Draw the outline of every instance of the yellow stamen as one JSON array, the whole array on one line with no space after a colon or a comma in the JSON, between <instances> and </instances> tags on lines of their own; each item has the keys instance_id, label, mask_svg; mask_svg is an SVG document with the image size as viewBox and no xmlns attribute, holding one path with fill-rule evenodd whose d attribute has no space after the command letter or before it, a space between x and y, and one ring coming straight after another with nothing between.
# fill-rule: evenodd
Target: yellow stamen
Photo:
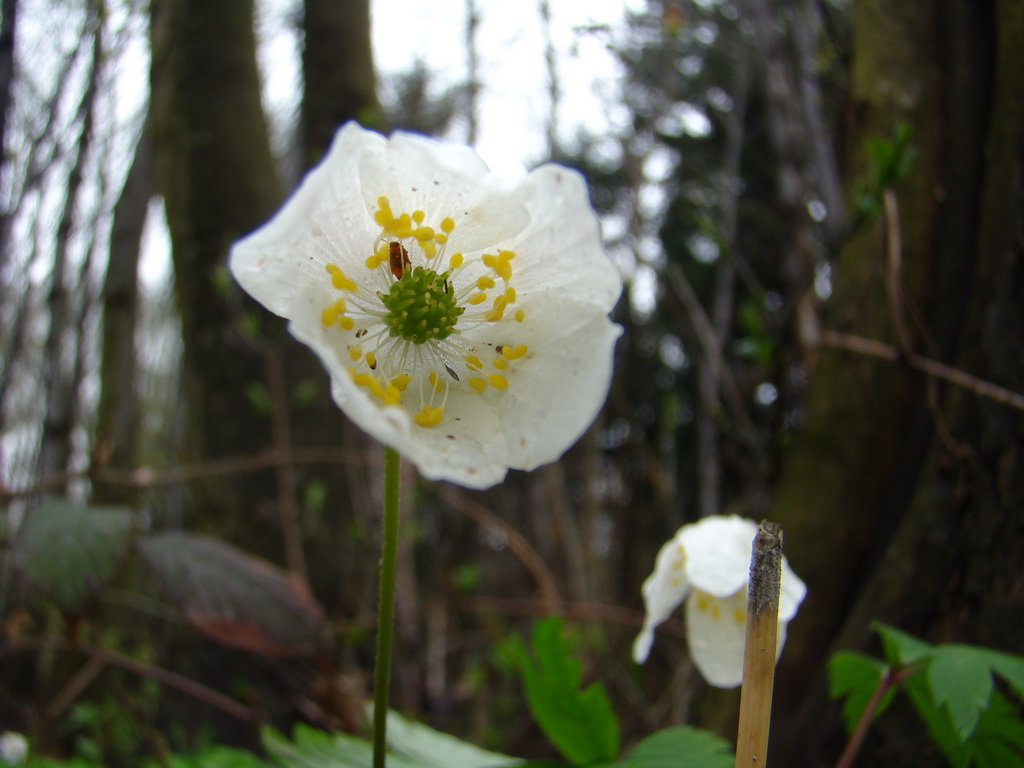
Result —
<instances>
[{"instance_id":1,"label":"yellow stamen","mask_svg":"<svg viewBox=\"0 0 1024 768\"><path fill-rule=\"evenodd\" d=\"M443 408L424 405L421 410L414 418L415 422L420 426L425 427L433 427L440 423L443 417Z\"/></svg>"},{"instance_id":2,"label":"yellow stamen","mask_svg":"<svg viewBox=\"0 0 1024 768\"><path fill-rule=\"evenodd\" d=\"M468 380L469 385L479 392L483 392L487 388L488 384L483 378L477 377L473 377Z\"/></svg>"},{"instance_id":3,"label":"yellow stamen","mask_svg":"<svg viewBox=\"0 0 1024 768\"><path fill-rule=\"evenodd\" d=\"M508 388L508 382L506 378L500 374L492 374L487 377L489 382L495 389L504 390Z\"/></svg>"}]
</instances>

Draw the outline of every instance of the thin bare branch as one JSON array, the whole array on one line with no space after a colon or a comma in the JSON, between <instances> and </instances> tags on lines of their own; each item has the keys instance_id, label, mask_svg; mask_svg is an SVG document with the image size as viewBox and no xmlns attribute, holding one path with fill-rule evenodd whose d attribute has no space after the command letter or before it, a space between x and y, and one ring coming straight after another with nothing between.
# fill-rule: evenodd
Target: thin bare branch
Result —
<instances>
[{"instance_id":1,"label":"thin bare branch","mask_svg":"<svg viewBox=\"0 0 1024 768\"><path fill-rule=\"evenodd\" d=\"M896 363L902 362L912 368L928 375L945 381L1002 404L1024 411L1024 395L1004 388L974 376L961 370L915 353L905 354L895 347L886 343L849 334L833 331L824 331L821 340L824 346L839 348Z\"/></svg>"}]
</instances>

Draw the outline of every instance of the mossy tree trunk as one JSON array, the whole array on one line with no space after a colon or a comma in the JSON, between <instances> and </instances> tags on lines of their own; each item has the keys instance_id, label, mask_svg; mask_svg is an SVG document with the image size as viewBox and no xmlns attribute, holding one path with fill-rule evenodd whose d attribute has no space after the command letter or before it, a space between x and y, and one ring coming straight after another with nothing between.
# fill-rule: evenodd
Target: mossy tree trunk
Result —
<instances>
[{"instance_id":1,"label":"mossy tree trunk","mask_svg":"<svg viewBox=\"0 0 1024 768\"><path fill-rule=\"evenodd\" d=\"M187 414L188 458L196 460L244 456L270 447L269 419L254 408L246 394L265 377L263 354L239 331L242 312L251 311L261 319L267 315L243 298L226 273L226 254L231 243L267 220L283 197L270 147L256 62L252 0L152 0L152 134L156 188L164 198L172 244L176 296L183 330L183 397ZM240 520L252 526L258 502L272 497L273 485L239 474L205 481L186 513L186 520L203 520L206 527L241 530Z\"/></svg>"},{"instance_id":2,"label":"mossy tree trunk","mask_svg":"<svg viewBox=\"0 0 1024 768\"><path fill-rule=\"evenodd\" d=\"M929 408L929 381L907 367L825 347L812 370L803 424L788 451L770 517L784 525L788 557L809 585L809 597L792 626L780 672L773 743L777 763L815 767L834 764L844 740L837 706L827 704L823 668L830 653L843 647L878 652L869 630L871 620L884 620L934 642L957 641L987 644L1019 653L1024 651L1024 638L1009 625L1022 611L1020 565L1024 551L1024 523L1019 511L1024 498L1024 416L1007 406L947 387L937 387L937 409ZM896 188L902 244L901 295L895 305L887 299L883 223L869 225L845 246L835 265L834 294L825 311L824 327L898 345L894 316L906 318L914 352L949 362L969 373L1012 390L1024 391L1024 108L1024 7L1015 0L969 3L952 0L860 0L854 6L848 173L850 199L864 188L867 166L864 144L871 137L890 137L897 122L908 122L918 154L913 172ZM878 726L862 760L865 765L912 766L930 762L924 725L906 722L893 712L894 727Z\"/></svg>"}]
</instances>

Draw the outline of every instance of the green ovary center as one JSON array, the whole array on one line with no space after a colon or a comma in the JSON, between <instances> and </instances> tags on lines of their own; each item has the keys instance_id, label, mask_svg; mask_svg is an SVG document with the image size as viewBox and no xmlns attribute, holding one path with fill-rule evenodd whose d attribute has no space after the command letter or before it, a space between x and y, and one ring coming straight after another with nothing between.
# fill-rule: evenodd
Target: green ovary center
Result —
<instances>
[{"instance_id":1,"label":"green ovary center","mask_svg":"<svg viewBox=\"0 0 1024 768\"><path fill-rule=\"evenodd\" d=\"M388 313L383 319L391 336L400 337L417 344L422 344L432 340L443 340L451 334L465 309L456 303L453 289L447 280L448 272L438 273L430 269L418 266L411 270L407 269L401 278L393 283L388 293L379 295Z\"/></svg>"}]
</instances>

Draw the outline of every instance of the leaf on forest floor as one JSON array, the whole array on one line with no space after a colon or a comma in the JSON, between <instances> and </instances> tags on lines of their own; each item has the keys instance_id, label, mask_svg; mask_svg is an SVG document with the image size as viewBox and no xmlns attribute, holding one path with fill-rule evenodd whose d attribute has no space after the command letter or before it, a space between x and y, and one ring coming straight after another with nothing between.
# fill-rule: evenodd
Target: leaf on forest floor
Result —
<instances>
[{"instance_id":1,"label":"leaf on forest floor","mask_svg":"<svg viewBox=\"0 0 1024 768\"><path fill-rule=\"evenodd\" d=\"M224 542L201 535L172 531L146 537L138 542L143 561L157 577L165 594L184 614L187 620L200 631L226 645L269 656L309 655L319 648L324 620L323 609L298 577L269 562L246 553Z\"/></svg>"},{"instance_id":2,"label":"leaf on forest floor","mask_svg":"<svg viewBox=\"0 0 1024 768\"><path fill-rule=\"evenodd\" d=\"M73 504L63 500L52 500L31 511L21 525L11 549L11 560L20 585L29 595L40 593L53 601L67 614L78 614L103 586L110 581L127 554L133 531L132 513L128 509L109 507L89 507Z\"/></svg>"}]
</instances>

